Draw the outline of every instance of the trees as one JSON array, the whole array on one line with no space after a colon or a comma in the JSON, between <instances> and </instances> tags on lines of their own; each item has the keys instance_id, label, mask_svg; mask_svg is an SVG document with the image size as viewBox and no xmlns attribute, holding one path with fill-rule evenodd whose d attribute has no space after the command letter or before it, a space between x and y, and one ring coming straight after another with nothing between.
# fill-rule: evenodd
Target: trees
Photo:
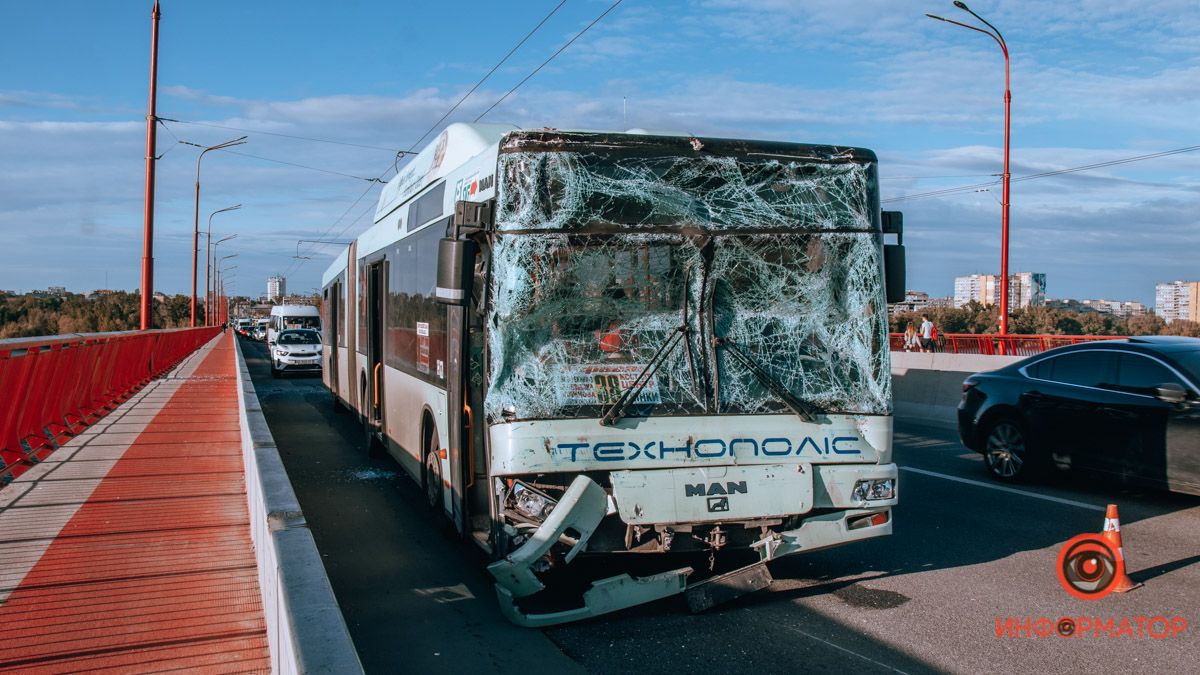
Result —
<instances>
[{"instance_id":1,"label":"trees","mask_svg":"<svg viewBox=\"0 0 1200 675\"><path fill-rule=\"evenodd\" d=\"M1009 319L1009 333L1031 335L1179 335L1200 337L1200 322L1176 321L1168 325L1158 316L1150 314L1121 318L1097 312L1082 312L1046 307L1029 307L1012 310ZM942 334L998 334L998 309L972 302L960 308L934 308L926 312ZM902 332L910 321L919 327L922 313L899 313L890 317L890 332Z\"/></svg>"},{"instance_id":2,"label":"trees","mask_svg":"<svg viewBox=\"0 0 1200 675\"><path fill-rule=\"evenodd\" d=\"M83 295L70 293L56 297L46 297L32 294L20 295L0 294L0 339L22 337L46 336L70 333L84 333L135 330L139 327L139 294L120 291L89 298ZM154 303L155 325L161 328L174 328L190 326L190 296L176 295ZM203 318L203 306L199 316Z\"/></svg>"}]
</instances>

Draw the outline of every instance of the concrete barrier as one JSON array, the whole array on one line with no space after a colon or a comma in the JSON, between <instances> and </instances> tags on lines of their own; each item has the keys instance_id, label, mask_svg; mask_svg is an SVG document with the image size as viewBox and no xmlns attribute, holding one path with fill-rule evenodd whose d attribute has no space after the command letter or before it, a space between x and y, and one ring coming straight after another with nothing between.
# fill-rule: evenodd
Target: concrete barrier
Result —
<instances>
[{"instance_id":1,"label":"concrete barrier","mask_svg":"<svg viewBox=\"0 0 1200 675\"><path fill-rule=\"evenodd\" d=\"M908 421L948 429L957 429L957 406L962 396L962 382L968 376L976 372L995 370L1025 358L1016 356L995 356L964 354L891 352L891 365L895 416L898 421Z\"/></svg>"},{"instance_id":2,"label":"concrete barrier","mask_svg":"<svg viewBox=\"0 0 1200 675\"><path fill-rule=\"evenodd\" d=\"M362 666L329 582L318 551L281 460L263 413L238 341L235 336L240 423L251 527L258 569L258 577L266 618L273 673L363 673Z\"/></svg>"}]
</instances>

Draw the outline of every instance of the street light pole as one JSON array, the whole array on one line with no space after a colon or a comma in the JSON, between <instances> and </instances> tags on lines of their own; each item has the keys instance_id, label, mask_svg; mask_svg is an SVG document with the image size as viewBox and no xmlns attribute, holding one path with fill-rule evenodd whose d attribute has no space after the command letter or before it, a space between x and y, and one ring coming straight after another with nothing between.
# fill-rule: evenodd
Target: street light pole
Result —
<instances>
[{"instance_id":1,"label":"street light pole","mask_svg":"<svg viewBox=\"0 0 1200 675\"><path fill-rule=\"evenodd\" d=\"M212 247L216 246L226 241L236 238L239 234L234 234L223 238L214 243L211 242L211 232L208 236L209 246L209 254L206 258L206 282L205 297L206 319L206 325L213 325L207 320L215 306L213 299L215 292L213 292L213 286L210 281L210 269L212 260L211 256Z\"/></svg>"},{"instance_id":2,"label":"street light pole","mask_svg":"<svg viewBox=\"0 0 1200 675\"><path fill-rule=\"evenodd\" d=\"M198 249L198 205L200 190L200 173L201 161L207 152L244 144L247 137L243 136L211 146L205 146L185 141L180 142L196 147L202 148L196 163L196 173L194 203L194 221L191 299L190 309L191 317L191 326L195 328L197 321L197 271Z\"/></svg>"},{"instance_id":3,"label":"street light pole","mask_svg":"<svg viewBox=\"0 0 1200 675\"><path fill-rule=\"evenodd\" d=\"M990 31L935 15L925 14L930 18L949 23L988 35L1001 47L1005 66L1004 118L1004 135L1002 189L1002 224L1000 285L999 334L1008 335L1009 278L1008 271L1008 257L1010 198L1010 131L1011 109L1010 60L1006 42L998 29L973 11L963 1L955 0L953 4L958 8L970 14L988 27Z\"/></svg>"},{"instance_id":4,"label":"street light pole","mask_svg":"<svg viewBox=\"0 0 1200 675\"><path fill-rule=\"evenodd\" d=\"M206 312L210 311L209 304L209 276L210 272L209 267L209 261L212 254L211 249L211 227L212 217L219 213L240 209L242 205L238 204L233 206L220 209L211 213L208 218L208 225L206 239L206 271L205 304ZM193 315L195 312L195 277L196 273L195 264L195 253L194 251L193 270ZM206 313L206 320L205 325L212 325L208 322ZM197 189L199 184L197 181Z\"/></svg>"},{"instance_id":5,"label":"street light pole","mask_svg":"<svg viewBox=\"0 0 1200 675\"><path fill-rule=\"evenodd\" d=\"M211 294L206 282L206 312L216 312L216 297L217 293L216 274L212 274L213 280L211 287ZM214 269L218 264L216 247L225 241L235 238L238 235L232 235L212 243L213 251L211 261ZM233 257L237 255L236 253L226 257Z\"/></svg>"},{"instance_id":6,"label":"street light pole","mask_svg":"<svg viewBox=\"0 0 1200 675\"><path fill-rule=\"evenodd\" d=\"M214 310L218 315L218 320L214 325L224 324L226 318L223 309L224 290L222 273L237 268L236 264L223 269L220 267L219 263L224 260L230 258L237 257L237 253L225 256L218 261L216 273L216 283L214 289Z\"/></svg>"}]
</instances>

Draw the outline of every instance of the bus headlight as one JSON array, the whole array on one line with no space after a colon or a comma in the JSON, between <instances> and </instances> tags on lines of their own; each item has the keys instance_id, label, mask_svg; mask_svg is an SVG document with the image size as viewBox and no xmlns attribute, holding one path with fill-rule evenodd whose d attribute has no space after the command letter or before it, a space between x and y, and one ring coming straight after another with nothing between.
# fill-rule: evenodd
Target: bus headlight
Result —
<instances>
[{"instance_id":1,"label":"bus headlight","mask_svg":"<svg viewBox=\"0 0 1200 675\"><path fill-rule=\"evenodd\" d=\"M854 500L860 502L893 499L895 492L894 478L885 478L883 479L866 479L857 481L852 491L851 496Z\"/></svg>"},{"instance_id":2,"label":"bus headlight","mask_svg":"<svg viewBox=\"0 0 1200 675\"><path fill-rule=\"evenodd\" d=\"M519 481L515 481L512 489L513 501L513 508L524 516L537 521L543 521L550 513L557 504L557 501L526 485Z\"/></svg>"}]
</instances>

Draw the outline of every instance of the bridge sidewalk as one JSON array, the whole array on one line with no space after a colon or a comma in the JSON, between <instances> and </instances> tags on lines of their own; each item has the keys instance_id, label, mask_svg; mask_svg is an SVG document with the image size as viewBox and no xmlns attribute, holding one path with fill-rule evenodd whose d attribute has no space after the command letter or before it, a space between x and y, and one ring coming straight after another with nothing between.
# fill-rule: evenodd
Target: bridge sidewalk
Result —
<instances>
[{"instance_id":1,"label":"bridge sidewalk","mask_svg":"<svg viewBox=\"0 0 1200 675\"><path fill-rule=\"evenodd\" d=\"M52 453L49 458L0 491L0 672L77 672L96 669L145 672L178 669L202 669L206 672L264 672L270 670L266 631L249 528L241 448L232 336L226 332L196 352L167 376L152 383L103 420Z\"/></svg>"}]
</instances>

